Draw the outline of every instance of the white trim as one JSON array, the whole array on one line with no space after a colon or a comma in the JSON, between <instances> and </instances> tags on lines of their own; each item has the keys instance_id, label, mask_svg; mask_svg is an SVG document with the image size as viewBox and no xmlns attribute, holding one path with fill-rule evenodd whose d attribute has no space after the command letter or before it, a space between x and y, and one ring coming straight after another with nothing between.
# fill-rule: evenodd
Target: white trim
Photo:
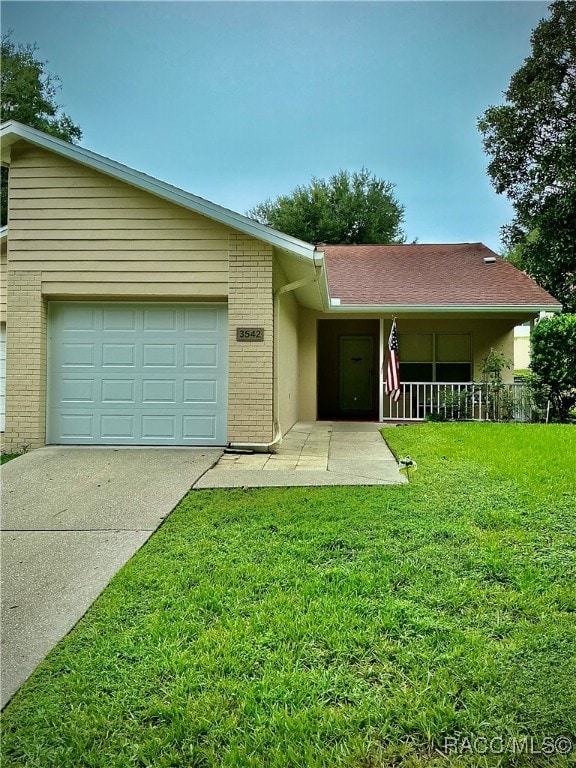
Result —
<instances>
[{"instance_id":1,"label":"white trim","mask_svg":"<svg viewBox=\"0 0 576 768\"><path fill-rule=\"evenodd\" d=\"M273 229L249 218L121 164L86 149L54 137L14 121L8 121L0 126L3 150L19 139L23 140L127 183L142 190L208 217L270 244L289 251L308 260L313 260L315 250L314 246Z\"/></svg>"},{"instance_id":2,"label":"white trim","mask_svg":"<svg viewBox=\"0 0 576 768\"><path fill-rule=\"evenodd\" d=\"M318 279L318 287L320 299L323 311L328 313L330 310L330 301L331 301L328 281L325 257L325 252L320 250L315 250L315 265L317 269Z\"/></svg>"},{"instance_id":3,"label":"white trim","mask_svg":"<svg viewBox=\"0 0 576 768\"><path fill-rule=\"evenodd\" d=\"M335 314L346 313L359 313L364 312L388 314L393 313L415 313L413 314L474 312L489 313L527 313L545 311L556 313L561 311L561 305L511 305L505 304L477 305L471 304L455 305L371 305L349 304L336 306L333 303L327 311Z\"/></svg>"}]
</instances>

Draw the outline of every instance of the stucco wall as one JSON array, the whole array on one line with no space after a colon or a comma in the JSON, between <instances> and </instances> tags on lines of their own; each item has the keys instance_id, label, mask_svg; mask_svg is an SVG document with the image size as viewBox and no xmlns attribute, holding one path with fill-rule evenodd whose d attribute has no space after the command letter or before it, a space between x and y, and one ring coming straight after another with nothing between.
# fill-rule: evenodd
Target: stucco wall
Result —
<instances>
[{"instance_id":1,"label":"stucco wall","mask_svg":"<svg viewBox=\"0 0 576 768\"><path fill-rule=\"evenodd\" d=\"M521 326L517 326L514 331L514 367L518 370L525 370L529 368L530 364L530 328L523 325Z\"/></svg>"},{"instance_id":2,"label":"stucco wall","mask_svg":"<svg viewBox=\"0 0 576 768\"><path fill-rule=\"evenodd\" d=\"M286 433L298 419L298 331L299 307L292 291L275 295L275 315L276 319L275 336L275 386L278 399L276 415L282 434ZM274 270L274 287L275 291L289 282L276 260Z\"/></svg>"},{"instance_id":3,"label":"stucco wall","mask_svg":"<svg viewBox=\"0 0 576 768\"><path fill-rule=\"evenodd\" d=\"M306 308L301 308L299 315L299 343L298 366L299 370L298 387L298 419L305 421L314 421L317 417L317 318L324 316L320 313Z\"/></svg>"}]
</instances>

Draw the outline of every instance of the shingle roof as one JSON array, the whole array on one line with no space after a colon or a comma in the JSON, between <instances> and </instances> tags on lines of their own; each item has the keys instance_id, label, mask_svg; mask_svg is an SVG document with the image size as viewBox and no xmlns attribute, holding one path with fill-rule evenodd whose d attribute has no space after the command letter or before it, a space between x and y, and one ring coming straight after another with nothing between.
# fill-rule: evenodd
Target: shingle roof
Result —
<instances>
[{"instance_id":1,"label":"shingle roof","mask_svg":"<svg viewBox=\"0 0 576 768\"><path fill-rule=\"evenodd\" d=\"M353 246L322 246L318 248L325 253L330 296L339 299L342 305L415 306L505 306L561 307L558 302L530 278L481 243L455 244L367 245ZM496 258L495 263L484 263L486 257Z\"/></svg>"}]
</instances>

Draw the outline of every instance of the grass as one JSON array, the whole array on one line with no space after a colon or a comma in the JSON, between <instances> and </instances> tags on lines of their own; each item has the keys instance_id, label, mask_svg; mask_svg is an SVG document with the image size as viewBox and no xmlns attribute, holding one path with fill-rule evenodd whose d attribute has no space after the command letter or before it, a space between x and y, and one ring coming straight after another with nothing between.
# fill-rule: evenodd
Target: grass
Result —
<instances>
[{"instance_id":1,"label":"grass","mask_svg":"<svg viewBox=\"0 0 576 768\"><path fill-rule=\"evenodd\" d=\"M21 451L17 453L0 453L0 466L6 463L11 460L16 458L21 455Z\"/></svg>"},{"instance_id":2,"label":"grass","mask_svg":"<svg viewBox=\"0 0 576 768\"><path fill-rule=\"evenodd\" d=\"M55 649L9 705L3 718L4 766L113 767L307 767L572 766L574 756L534 754L546 738L573 737L576 730L575 686L576 608L574 427L560 425L428 424L384 431L396 455L410 454L419 464L409 486L211 491L190 493L146 546L123 569L73 632ZM477 753L442 754L445 738L482 737Z\"/></svg>"}]
</instances>

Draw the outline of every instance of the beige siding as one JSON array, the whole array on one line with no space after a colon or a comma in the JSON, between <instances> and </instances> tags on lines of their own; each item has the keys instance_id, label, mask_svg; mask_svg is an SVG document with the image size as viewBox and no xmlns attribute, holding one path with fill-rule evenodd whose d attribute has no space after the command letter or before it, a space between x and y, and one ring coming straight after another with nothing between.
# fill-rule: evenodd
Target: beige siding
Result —
<instances>
[{"instance_id":1,"label":"beige siding","mask_svg":"<svg viewBox=\"0 0 576 768\"><path fill-rule=\"evenodd\" d=\"M7 247L5 243L1 244L0 257L0 322L6 322L6 306L7 284Z\"/></svg>"},{"instance_id":2,"label":"beige siding","mask_svg":"<svg viewBox=\"0 0 576 768\"><path fill-rule=\"evenodd\" d=\"M13 149L10 175L10 265L13 270L40 271L42 292L46 296L120 297L125 296L160 298L223 298L228 293L228 241L231 229L78 164L42 150L21 145Z\"/></svg>"}]
</instances>

